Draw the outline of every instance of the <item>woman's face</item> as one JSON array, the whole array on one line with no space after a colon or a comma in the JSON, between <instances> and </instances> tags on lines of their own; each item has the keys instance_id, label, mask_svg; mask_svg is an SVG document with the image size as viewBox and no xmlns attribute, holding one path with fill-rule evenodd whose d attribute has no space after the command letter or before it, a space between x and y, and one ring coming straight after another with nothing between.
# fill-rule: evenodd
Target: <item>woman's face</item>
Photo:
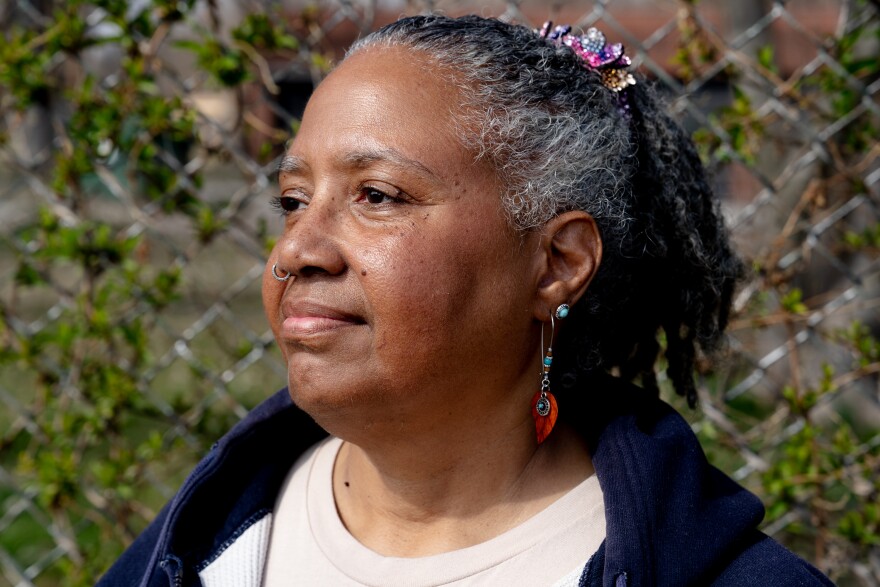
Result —
<instances>
[{"instance_id":1,"label":"woman's face","mask_svg":"<svg viewBox=\"0 0 880 587\"><path fill-rule=\"evenodd\" d=\"M454 86L442 80L418 54L396 48L367 50L349 58L319 86L306 108L300 129L287 152L279 178L280 208L285 226L267 267L277 263L279 274L292 273L291 280L281 284L266 271L263 283L264 308L288 368L290 391L295 402L332 431L333 419L354 414L360 421L437 424L437 419L485 408L484 402L507 401L525 378L536 381L538 342L532 315L537 284L534 235L520 236L509 227L500 203L501 184L488 163L476 162L455 137L453 119L462 103Z\"/></svg>"}]
</instances>

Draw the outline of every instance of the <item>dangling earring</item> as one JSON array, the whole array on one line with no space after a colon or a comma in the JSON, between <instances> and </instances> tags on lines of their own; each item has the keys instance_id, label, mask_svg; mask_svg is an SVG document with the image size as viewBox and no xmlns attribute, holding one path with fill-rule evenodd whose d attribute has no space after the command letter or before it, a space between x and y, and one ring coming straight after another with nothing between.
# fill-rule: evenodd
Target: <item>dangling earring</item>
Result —
<instances>
[{"instance_id":1,"label":"dangling earring","mask_svg":"<svg viewBox=\"0 0 880 587\"><path fill-rule=\"evenodd\" d=\"M549 436L557 420L558 410L555 398L550 391L549 373L553 358L552 351L552 346L555 335L555 326L554 313L551 312L551 338L542 362L541 381L541 388L532 399L532 414L535 421L537 440L539 445ZM556 318L564 319L568 314L569 308L568 304L560 304L555 313ZM541 347L544 343L544 331L542 322L541 337Z\"/></svg>"}]
</instances>

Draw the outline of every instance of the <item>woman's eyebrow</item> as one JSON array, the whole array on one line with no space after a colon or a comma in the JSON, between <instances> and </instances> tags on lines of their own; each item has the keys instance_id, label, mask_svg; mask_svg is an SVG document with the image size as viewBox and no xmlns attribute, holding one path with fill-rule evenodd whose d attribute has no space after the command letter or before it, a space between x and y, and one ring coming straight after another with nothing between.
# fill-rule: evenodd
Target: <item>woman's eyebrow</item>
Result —
<instances>
[{"instance_id":1,"label":"woman's eyebrow","mask_svg":"<svg viewBox=\"0 0 880 587\"><path fill-rule=\"evenodd\" d=\"M291 155L285 155L278 164L277 171L279 173L297 173L306 170L309 166L302 158Z\"/></svg>"},{"instance_id":2,"label":"woman's eyebrow","mask_svg":"<svg viewBox=\"0 0 880 587\"><path fill-rule=\"evenodd\" d=\"M405 156L395 149L389 147L364 149L346 154L340 161L343 166L361 169L378 162L389 162L398 166L414 168L430 178L439 181L439 175L419 161ZM285 155L280 161L277 167L278 173L289 173L293 174L302 173L309 169L309 165L300 157L293 155Z\"/></svg>"},{"instance_id":3,"label":"woman's eyebrow","mask_svg":"<svg viewBox=\"0 0 880 587\"><path fill-rule=\"evenodd\" d=\"M365 168L376 162L388 162L403 167L411 167L415 168L423 174L428 176L432 179L439 181L440 176L422 163L414 159L407 157L395 149L388 147L365 149L347 154L340 160L344 165L359 168Z\"/></svg>"}]
</instances>

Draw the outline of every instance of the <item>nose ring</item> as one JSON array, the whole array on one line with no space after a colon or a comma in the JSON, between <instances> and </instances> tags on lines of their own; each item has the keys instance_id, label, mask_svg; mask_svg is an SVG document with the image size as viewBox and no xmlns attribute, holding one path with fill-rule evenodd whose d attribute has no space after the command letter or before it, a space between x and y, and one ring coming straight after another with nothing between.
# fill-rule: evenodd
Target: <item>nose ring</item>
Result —
<instances>
[{"instance_id":1,"label":"nose ring","mask_svg":"<svg viewBox=\"0 0 880 587\"><path fill-rule=\"evenodd\" d=\"M284 277L279 276L276 270L277 266L277 262L272 266L271 271L273 278L280 282L284 282L288 281L291 277L291 273L288 272Z\"/></svg>"}]
</instances>

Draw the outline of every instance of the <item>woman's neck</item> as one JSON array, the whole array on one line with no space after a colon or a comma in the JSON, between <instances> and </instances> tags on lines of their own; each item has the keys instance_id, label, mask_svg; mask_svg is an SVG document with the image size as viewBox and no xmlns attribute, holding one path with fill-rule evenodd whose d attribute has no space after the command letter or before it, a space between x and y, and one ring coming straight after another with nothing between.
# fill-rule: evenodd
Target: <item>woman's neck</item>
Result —
<instances>
[{"instance_id":1,"label":"woman's neck","mask_svg":"<svg viewBox=\"0 0 880 587\"><path fill-rule=\"evenodd\" d=\"M586 446L575 433L561 422L541 446L535 444L532 418L523 418L512 428L493 431L491 426L482 426L480 439L467 440L467 434L413 434L404 442L378 443L365 448L346 442L342 447L335 463L333 479L334 495L340 516L350 533L368 548L387 556L410 557L426 556L459 549L486 541L518 525L542 510L593 473L593 469Z\"/></svg>"}]
</instances>

